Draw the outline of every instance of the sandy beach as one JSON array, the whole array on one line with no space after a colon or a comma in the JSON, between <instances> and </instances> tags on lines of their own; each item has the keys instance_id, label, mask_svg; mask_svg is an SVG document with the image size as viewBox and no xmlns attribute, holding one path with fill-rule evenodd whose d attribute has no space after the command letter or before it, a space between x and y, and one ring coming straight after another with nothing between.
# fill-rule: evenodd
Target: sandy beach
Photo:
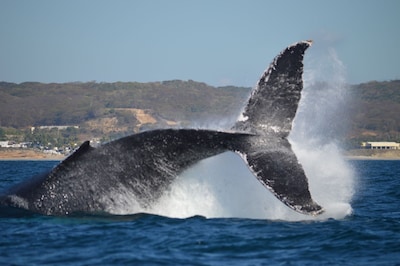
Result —
<instances>
[{"instance_id":1,"label":"sandy beach","mask_svg":"<svg viewBox=\"0 0 400 266\"><path fill-rule=\"evenodd\" d=\"M66 157L63 155L56 155L42 152L37 150L27 149L11 149L9 148L5 149L1 148L0 151L0 160L58 160L58 161L63 159Z\"/></svg>"},{"instance_id":2,"label":"sandy beach","mask_svg":"<svg viewBox=\"0 0 400 266\"><path fill-rule=\"evenodd\" d=\"M354 149L356 150L352 150L346 151L344 152L344 156L349 159L354 160L400 160L400 150L382 150L360 149Z\"/></svg>"}]
</instances>

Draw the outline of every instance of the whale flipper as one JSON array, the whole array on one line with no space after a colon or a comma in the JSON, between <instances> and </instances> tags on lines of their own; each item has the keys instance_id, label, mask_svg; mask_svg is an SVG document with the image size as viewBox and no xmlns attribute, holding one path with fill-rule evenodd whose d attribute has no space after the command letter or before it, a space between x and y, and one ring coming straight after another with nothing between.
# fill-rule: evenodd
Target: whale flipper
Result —
<instances>
[{"instance_id":1,"label":"whale flipper","mask_svg":"<svg viewBox=\"0 0 400 266\"><path fill-rule=\"evenodd\" d=\"M290 46L277 56L269 68L264 73L252 93L238 122L228 132L192 129L161 129L139 133L116 140L93 149L88 142L83 143L77 150L48 173L24 182L13 187L0 196L0 206L13 206L48 215L65 215L82 212L108 212L120 199L120 195L133 196L144 209L157 200L180 173L200 160L227 151L233 151L240 154L258 180L273 192L275 196L292 209L305 214L319 214L323 209L313 201L309 192L307 179L287 139L299 102L302 88L303 58L305 50L310 46L311 42L305 41Z\"/></svg>"}]
</instances>

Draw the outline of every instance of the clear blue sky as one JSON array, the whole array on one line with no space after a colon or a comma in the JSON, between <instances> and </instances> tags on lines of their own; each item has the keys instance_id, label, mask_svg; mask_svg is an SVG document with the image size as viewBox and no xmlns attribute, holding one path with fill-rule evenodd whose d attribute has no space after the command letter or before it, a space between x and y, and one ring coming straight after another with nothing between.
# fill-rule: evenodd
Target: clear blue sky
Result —
<instances>
[{"instance_id":1,"label":"clear blue sky","mask_svg":"<svg viewBox=\"0 0 400 266\"><path fill-rule=\"evenodd\" d=\"M45 0L0 0L0 80L17 83L26 81L55 82L88 81L95 80L99 82L130 81L148 82L177 79L202 81L212 85L223 85L227 84L253 86L270 61L286 46L303 39L314 39L314 46L307 52L315 55L329 47L335 49L339 58L347 68L347 81L352 84L374 80L385 80L400 79L400 0L337 0L333 1L313 0L285 0L279 1L257 0L204 0L200 1L180 0L105 1L99 0L71 0L65 1Z\"/></svg>"}]
</instances>

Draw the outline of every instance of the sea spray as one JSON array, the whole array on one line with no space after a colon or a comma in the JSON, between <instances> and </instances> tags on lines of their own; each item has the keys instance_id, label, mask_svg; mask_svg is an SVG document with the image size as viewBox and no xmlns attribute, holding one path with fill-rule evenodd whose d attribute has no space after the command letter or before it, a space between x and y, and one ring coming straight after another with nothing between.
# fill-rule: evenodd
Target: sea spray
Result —
<instances>
[{"instance_id":1,"label":"sea spray","mask_svg":"<svg viewBox=\"0 0 400 266\"><path fill-rule=\"evenodd\" d=\"M350 202L354 193L354 179L355 175L351 167L342 155L340 145L340 141L346 132L348 115L346 106L351 101L348 88L345 81L345 69L333 48L329 48L323 53L319 53L317 57L311 53L310 57L306 58L306 70L304 74L304 88L300 105L290 137L293 148L307 175L311 193L314 199L325 208L325 215L334 218L342 218L351 213Z\"/></svg>"},{"instance_id":2,"label":"sea spray","mask_svg":"<svg viewBox=\"0 0 400 266\"><path fill-rule=\"evenodd\" d=\"M238 155L231 152L226 153L204 160L194 166L183 173L161 199L157 205L153 207L152 211L158 214L173 217L178 217L182 218L197 215L201 215L209 218L224 217L266 218L265 212L268 205L275 201L280 203L272 194L268 192L250 172Z\"/></svg>"}]
</instances>

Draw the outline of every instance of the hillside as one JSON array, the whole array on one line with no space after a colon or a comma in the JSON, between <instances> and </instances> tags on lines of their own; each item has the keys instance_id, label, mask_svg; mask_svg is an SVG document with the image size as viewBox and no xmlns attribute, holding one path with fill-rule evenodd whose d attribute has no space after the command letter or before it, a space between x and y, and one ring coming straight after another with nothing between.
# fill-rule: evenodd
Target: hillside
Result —
<instances>
[{"instance_id":1,"label":"hillside","mask_svg":"<svg viewBox=\"0 0 400 266\"><path fill-rule=\"evenodd\" d=\"M191 81L175 81L144 83L131 82L127 83L97 83L93 82L83 83L50 84L36 83L25 83L17 84L0 82L0 126L5 127L23 128L28 126L81 124L86 121L106 116L114 116L114 111L127 120L133 119L130 114L125 113L122 109L129 108L151 110L154 114L173 120L191 120L211 115L225 115L229 112L236 110L238 104L243 101L250 88L226 87L215 88L202 83ZM126 123L135 123L138 121L126 121Z\"/></svg>"},{"instance_id":2,"label":"hillside","mask_svg":"<svg viewBox=\"0 0 400 266\"><path fill-rule=\"evenodd\" d=\"M352 86L353 102L351 108L350 108L352 116L350 117L351 125L348 136L348 140L352 140L356 142L369 140L370 141L379 141L383 140L392 141L400 141L400 80L380 82L374 81Z\"/></svg>"},{"instance_id":3,"label":"hillside","mask_svg":"<svg viewBox=\"0 0 400 266\"><path fill-rule=\"evenodd\" d=\"M0 140L31 141L46 146L63 146L93 138L108 140L136 132L153 128L195 125L215 121L225 124L238 115L243 103L248 96L250 88L240 87L213 87L201 82L175 80L171 81L143 83L133 82L99 83L94 82L80 83L48 84L28 82L19 84L0 82ZM356 147L360 141L375 140L400 141L400 80L381 82L371 82L348 86L353 99L349 108L350 112L348 133L345 141L349 147ZM62 130L38 127L72 125L79 127ZM32 132L31 127L36 127Z\"/></svg>"},{"instance_id":4,"label":"hillside","mask_svg":"<svg viewBox=\"0 0 400 266\"><path fill-rule=\"evenodd\" d=\"M57 145L62 145L72 142L95 138L101 138L107 140L147 129L168 126L182 126L207 120L226 120L226 117L236 117L251 88L235 87L213 87L201 82L175 80L162 82L140 83L135 82L97 83L93 82L83 83L48 84L28 82L19 84L0 82L0 140L12 137L17 141L34 141L40 137L40 142L48 142L55 144L52 138L64 139ZM39 130L39 126L70 125L79 126L79 129L70 128L61 132L56 129ZM35 127L35 131L31 132L31 127Z\"/></svg>"}]
</instances>

